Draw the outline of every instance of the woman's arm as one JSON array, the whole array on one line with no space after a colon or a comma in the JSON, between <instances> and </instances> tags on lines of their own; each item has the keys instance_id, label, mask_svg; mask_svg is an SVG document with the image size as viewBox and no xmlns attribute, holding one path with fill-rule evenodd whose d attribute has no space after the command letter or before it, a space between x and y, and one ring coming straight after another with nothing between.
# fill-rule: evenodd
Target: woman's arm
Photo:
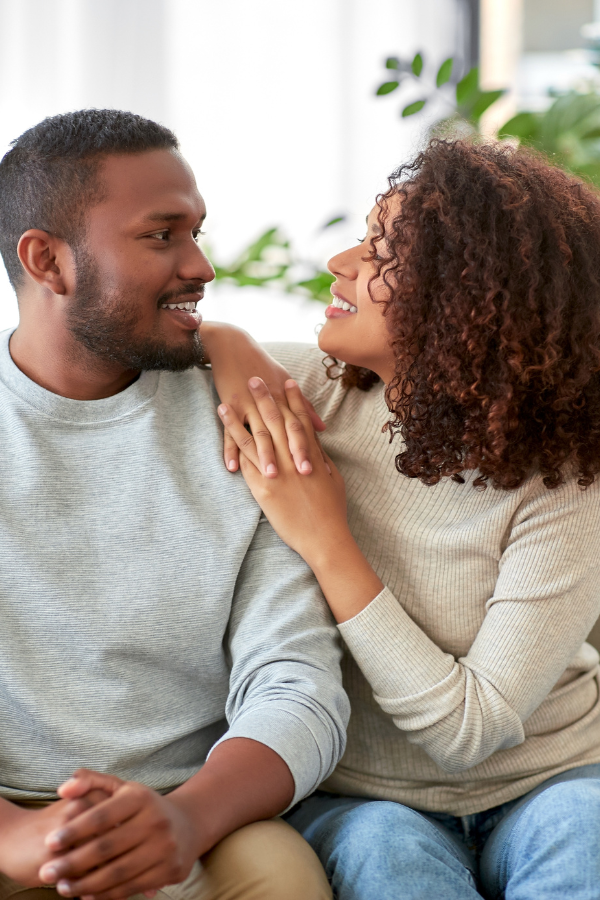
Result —
<instances>
[{"instance_id":1,"label":"woman's arm","mask_svg":"<svg viewBox=\"0 0 600 900\"><path fill-rule=\"evenodd\" d=\"M377 702L412 743L420 745L445 771L458 773L479 764L497 750L511 748L525 741L525 729L534 734L553 729L546 712L538 724L534 714L574 659L600 610L600 485L595 483L583 493L573 480L553 492L539 485L522 505L507 534L507 545L499 562L499 577L479 633L466 656L458 659L435 644L382 583L363 556L347 529L341 479L331 464L331 474L319 464L308 478L299 478L290 466L281 466L278 478L268 482L248 460L242 460L242 471L255 496L280 536L302 555L313 568L349 648L372 688ZM593 658L582 665L588 687L577 692L579 708L571 709L572 697L567 687L557 694L551 716L562 722L582 718L597 701L597 689L593 674ZM231 409L221 413L234 438L243 439ZM272 428L276 452L281 452L281 424L274 418ZM268 392L262 386L258 403L267 417ZM440 596L438 615L452 615ZM292 387L289 402L296 407Z\"/></svg>"},{"instance_id":2,"label":"woman's arm","mask_svg":"<svg viewBox=\"0 0 600 900\"><path fill-rule=\"evenodd\" d=\"M277 464L270 434L258 410L253 396L248 387L250 377L259 376L266 383L283 416L290 451L299 473L306 474L313 470L305 433L297 418L289 408L284 387L285 382L291 375L262 348L248 333L237 327L223 323L203 322L200 331L206 359L211 365L215 386L220 399L231 406L242 422L248 424L255 439L260 471L267 477L275 477L277 473ZM224 446L224 460L229 471L235 472L239 467L239 452L237 444L225 429ZM308 399L303 396L303 404L309 415L314 428L318 431L325 431L325 426Z\"/></svg>"},{"instance_id":3,"label":"woman's arm","mask_svg":"<svg viewBox=\"0 0 600 900\"><path fill-rule=\"evenodd\" d=\"M331 461L320 450L298 386L293 380L287 381L285 387L288 405L303 427L309 452L314 461L310 477L300 476L287 451L285 422L279 407L272 398L266 385L259 379L251 379L250 389L262 418L268 424L273 440L279 473L276 479L268 480L261 475L257 450L251 436L246 432L234 410L223 403L218 409L225 426L242 451L242 472L255 497L280 537L304 558L315 574L337 621L344 622L365 608L383 588L382 583L358 547L348 527L343 479Z\"/></svg>"}]
</instances>

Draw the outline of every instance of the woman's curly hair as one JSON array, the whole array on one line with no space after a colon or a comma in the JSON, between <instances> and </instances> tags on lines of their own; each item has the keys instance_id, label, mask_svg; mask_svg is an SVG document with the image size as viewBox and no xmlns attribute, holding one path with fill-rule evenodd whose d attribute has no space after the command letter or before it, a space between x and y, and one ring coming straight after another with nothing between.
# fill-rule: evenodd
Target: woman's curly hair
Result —
<instances>
[{"instance_id":1,"label":"woman's curly hair","mask_svg":"<svg viewBox=\"0 0 600 900\"><path fill-rule=\"evenodd\" d=\"M397 471L431 485L448 475L461 482L461 471L478 469L475 487L518 488L531 473L540 472L548 489L562 484L566 465L577 474L580 487L589 486L600 469L600 199L593 190L533 153L503 144L434 139L412 164L398 168L389 179L390 189L378 198L378 219L387 236L372 246L372 258L380 254L375 266L390 292L383 305L396 359L395 376L386 388L387 403L393 417L387 426L391 438L399 432L405 447L396 457ZM349 364L343 374L344 385L368 389L377 377Z\"/></svg>"}]
</instances>

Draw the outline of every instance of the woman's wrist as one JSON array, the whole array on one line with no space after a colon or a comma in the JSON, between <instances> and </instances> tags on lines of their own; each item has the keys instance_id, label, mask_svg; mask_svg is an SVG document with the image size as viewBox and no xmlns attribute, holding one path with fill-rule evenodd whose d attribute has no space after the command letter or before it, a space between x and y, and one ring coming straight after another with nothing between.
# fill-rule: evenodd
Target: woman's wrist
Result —
<instances>
[{"instance_id":1,"label":"woman's wrist","mask_svg":"<svg viewBox=\"0 0 600 900\"><path fill-rule=\"evenodd\" d=\"M356 543L349 529L344 530L340 529L330 533L327 539L315 542L313 552L307 552L304 558L313 571L335 618L339 624L353 617L366 608L383 589L383 584Z\"/></svg>"},{"instance_id":2,"label":"woman's wrist","mask_svg":"<svg viewBox=\"0 0 600 900\"><path fill-rule=\"evenodd\" d=\"M211 363L212 354L216 355L220 347L223 346L225 350L231 352L231 343L238 337L242 337L246 344L254 341L249 334L239 327L226 323L211 321L203 321L200 327L200 337L204 352L204 363Z\"/></svg>"}]
</instances>

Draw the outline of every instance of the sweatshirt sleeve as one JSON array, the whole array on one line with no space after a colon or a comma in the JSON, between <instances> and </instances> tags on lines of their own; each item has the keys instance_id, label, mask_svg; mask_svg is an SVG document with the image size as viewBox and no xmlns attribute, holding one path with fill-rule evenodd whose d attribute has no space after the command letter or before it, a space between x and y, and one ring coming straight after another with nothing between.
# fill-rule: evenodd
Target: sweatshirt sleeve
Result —
<instances>
[{"instance_id":1,"label":"sweatshirt sleeve","mask_svg":"<svg viewBox=\"0 0 600 900\"><path fill-rule=\"evenodd\" d=\"M295 782L294 804L310 793L333 771L345 748L345 731L349 717L349 703L341 682L339 635L313 574L301 558L281 541L263 516L238 576L226 641L231 661L230 688L226 709L229 728L221 740L243 737L263 743L279 754L289 767Z\"/></svg>"},{"instance_id":2,"label":"sweatshirt sleeve","mask_svg":"<svg viewBox=\"0 0 600 900\"><path fill-rule=\"evenodd\" d=\"M583 492L572 479L559 489L548 490L539 482L538 488L523 502L509 527L494 593L488 600L482 625L466 657L456 659L439 648L407 614L400 603L386 587L363 611L339 626L344 640L373 689L375 700L405 734L409 742L420 745L441 768L453 774L470 769L498 750L516 746L525 740L524 724L549 693L579 652L586 658L588 670L597 664L597 652L583 643L600 612L600 487L597 481Z\"/></svg>"}]
</instances>

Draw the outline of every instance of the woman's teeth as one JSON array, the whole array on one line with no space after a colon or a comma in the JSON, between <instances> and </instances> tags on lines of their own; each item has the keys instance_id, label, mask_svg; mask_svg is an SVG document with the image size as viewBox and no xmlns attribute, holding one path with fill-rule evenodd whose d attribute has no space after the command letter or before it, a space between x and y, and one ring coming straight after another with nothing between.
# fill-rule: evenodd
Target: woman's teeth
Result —
<instances>
[{"instance_id":1,"label":"woman's teeth","mask_svg":"<svg viewBox=\"0 0 600 900\"><path fill-rule=\"evenodd\" d=\"M352 313L357 313L357 307L352 305L345 301L340 298L333 296L332 305L337 308L342 309L346 311L350 311Z\"/></svg>"},{"instance_id":2,"label":"woman's teeth","mask_svg":"<svg viewBox=\"0 0 600 900\"><path fill-rule=\"evenodd\" d=\"M165 304L161 305L161 308L166 309L179 309L189 311L194 311L196 308L196 301L191 301L189 302L173 304Z\"/></svg>"}]
</instances>

